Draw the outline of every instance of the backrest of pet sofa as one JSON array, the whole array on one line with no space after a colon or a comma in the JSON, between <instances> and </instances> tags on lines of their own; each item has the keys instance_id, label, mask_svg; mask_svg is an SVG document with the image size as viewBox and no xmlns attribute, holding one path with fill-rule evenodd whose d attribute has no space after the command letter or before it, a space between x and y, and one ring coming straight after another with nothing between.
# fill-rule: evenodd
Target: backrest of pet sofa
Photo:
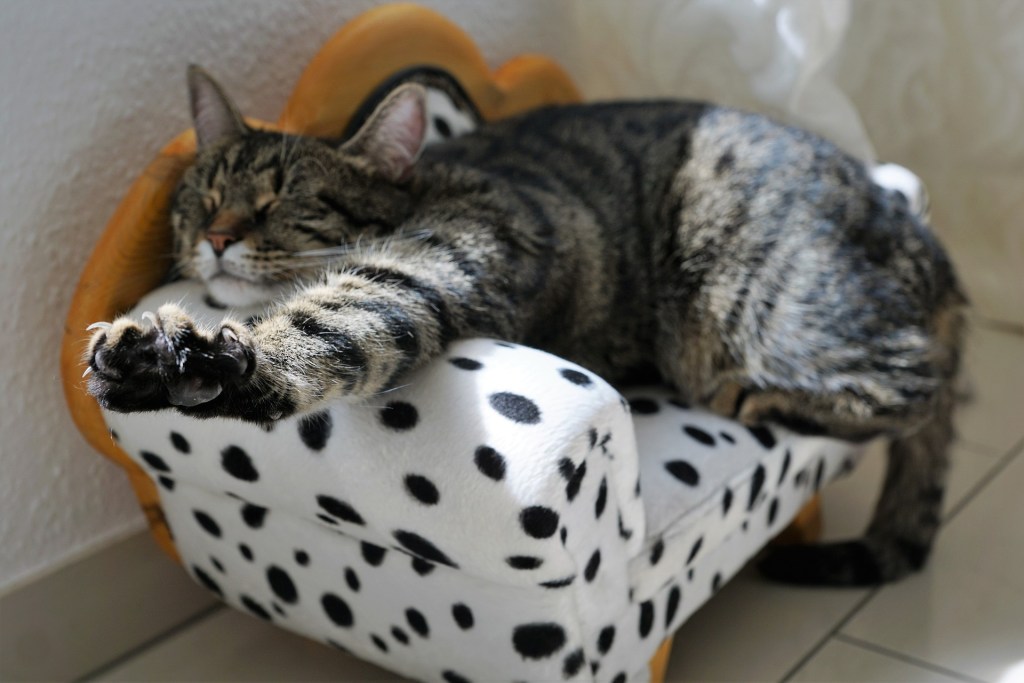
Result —
<instances>
[{"instance_id":1,"label":"backrest of pet sofa","mask_svg":"<svg viewBox=\"0 0 1024 683\"><path fill-rule=\"evenodd\" d=\"M325 137L340 137L360 105L377 86L397 72L414 66L427 65L443 68L457 78L486 120L498 119L546 104L579 101L578 92L566 74L550 60L538 55L517 56L492 73L472 39L457 26L431 10L405 3L378 7L351 20L328 41L305 69L276 124L250 121L251 125ZM178 559L159 504L159 498L152 480L120 449L110 435L97 403L87 394L81 376L86 367L83 356L88 340L87 326L96 321L110 321L159 284L169 271L171 236L167 213L175 186L195 154L194 132L187 130L168 143L131 186L104 231L79 280L65 324L60 361L64 391L74 422L90 444L126 470L155 537L163 549Z\"/></svg>"}]
</instances>

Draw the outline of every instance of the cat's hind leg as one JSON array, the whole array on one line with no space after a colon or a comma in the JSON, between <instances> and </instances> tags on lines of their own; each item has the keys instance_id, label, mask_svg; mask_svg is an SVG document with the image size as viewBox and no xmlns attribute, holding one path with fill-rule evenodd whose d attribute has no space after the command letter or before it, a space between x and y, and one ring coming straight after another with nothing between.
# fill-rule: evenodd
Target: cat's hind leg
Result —
<instances>
[{"instance_id":1,"label":"cat's hind leg","mask_svg":"<svg viewBox=\"0 0 1024 683\"><path fill-rule=\"evenodd\" d=\"M936 314L931 330L923 335L918 356L906 351L889 353L882 349L865 349L867 361L860 372L821 361L808 379L795 387L792 378L760 371L771 364L763 357L752 359L715 350L714 345L677 344L670 356L675 374L665 372L690 399L749 426L772 422L802 434L819 435L860 442L882 435L891 438L885 482L869 528L862 538L839 543L773 547L759 567L767 577L784 582L817 585L866 585L897 580L923 566L931 550L940 521L942 503L949 467L949 446L953 436L954 383L959 362L962 316L957 302ZM732 364L723 369L722 357L732 358Z\"/></svg>"}]
</instances>

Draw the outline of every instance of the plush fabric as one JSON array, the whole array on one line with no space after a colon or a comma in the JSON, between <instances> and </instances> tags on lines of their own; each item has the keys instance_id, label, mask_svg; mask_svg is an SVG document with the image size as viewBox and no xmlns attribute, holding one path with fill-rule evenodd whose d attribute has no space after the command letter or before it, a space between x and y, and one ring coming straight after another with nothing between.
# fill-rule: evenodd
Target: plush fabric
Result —
<instances>
[{"instance_id":1,"label":"plush fabric","mask_svg":"<svg viewBox=\"0 0 1024 683\"><path fill-rule=\"evenodd\" d=\"M629 402L593 373L547 353L497 340L462 340L399 389L362 403L339 403L320 413L282 421L271 428L225 420L195 420L173 412L106 416L115 438L159 482L162 506L184 562L195 579L234 606L417 679L442 680L552 679L613 680L620 673L641 676L656 646L786 523L823 482L852 465L852 447L835 441L795 437L774 428L750 430L707 413L683 407L662 387L633 390ZM139 313L167 300L181 301L212 324L225 313L206 304L199 284L182 281L151 294L137 309Z\"/></svg>"},{"instance_id":2,"label":"plush fabric","mask_svg":"<svg viewBox=\"0 0 1024 683\"><path fill-rule=\"evenodd\" d=\"M193 577L228 603L274 623L420 680L644 680L649 659L659 644L784 526L823 482L851 467L856 454L850 445L825 439L799 438L774 428L750 429L678 403L664 387L632 390L628 400L590 371L541 351L494 340L461 340L396 390L363 402L338 402L322 412L281 421L269 428L228 420L194 420L171 411L129 415L105 413L113 437L158 483L164 513L184 563ZM199 284L184 280L154 291L136 306L134 316L176 300L211 326L229 312L243 321L261 310L226 311L207 298ZM477 120L451 87L430 87L431 141L469 130Z\"/></svg>"}]
</instances>

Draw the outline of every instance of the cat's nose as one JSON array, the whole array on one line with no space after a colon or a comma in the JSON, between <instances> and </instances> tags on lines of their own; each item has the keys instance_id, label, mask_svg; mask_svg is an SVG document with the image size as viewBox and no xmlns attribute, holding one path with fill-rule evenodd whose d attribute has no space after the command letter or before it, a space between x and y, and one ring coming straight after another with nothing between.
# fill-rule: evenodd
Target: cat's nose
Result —
<instances>
[{"instance_id":1,"label":"cat's nose","mask_svg":"<svg viewBox=\"0 0 1024 683\"><path fill-rule=\"evenodd\" d=\"M228 246L238 241L234 235L225 233L208 232L206 238L212 248L216 256L221 256Z\"/></svg>"}]
</instances>

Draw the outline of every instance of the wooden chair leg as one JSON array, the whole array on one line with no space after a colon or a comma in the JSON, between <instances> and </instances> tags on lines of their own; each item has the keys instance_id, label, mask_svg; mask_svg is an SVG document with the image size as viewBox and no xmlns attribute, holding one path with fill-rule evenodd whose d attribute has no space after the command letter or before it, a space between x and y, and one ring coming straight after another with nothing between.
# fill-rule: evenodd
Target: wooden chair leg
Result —
<instances>
[{"instance_id":1,"label":"wooden chair leg","mask_svg":"<svg viewBox=\"0 0 1024 683\"><path fill-rule=\"evenodd\" d=\"M820 495L814 495L805 505L794 518L788 527L772 540L772 545L778 545L809 544L819 542L822 532L822 516Z\"/></svg>"},{"instance_id":2,"label":"wooden chair leg","mask_svg":"<svg viewBox=\"0 0 1024 683\"><path fill-rule=\"evenodd\" d=\"M662 642L649 662L650 676L650 683L664 683L667 667L671 652L673 637L669 636Z\"/></svg>"}]
</instances>

